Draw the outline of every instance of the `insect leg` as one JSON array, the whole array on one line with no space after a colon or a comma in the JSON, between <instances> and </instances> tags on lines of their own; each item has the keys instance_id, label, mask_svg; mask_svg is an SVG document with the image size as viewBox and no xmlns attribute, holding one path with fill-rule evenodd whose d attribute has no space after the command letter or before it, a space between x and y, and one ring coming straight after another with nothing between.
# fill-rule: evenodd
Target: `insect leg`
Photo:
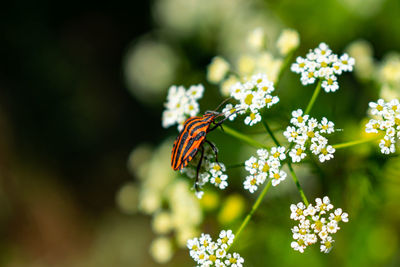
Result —
<instances>
[{"instance_id":1,"label":"insect leg","mask_svg":"<svg viewBox=\"0 0 400 267\"><path fill-rule=\"evenodd\" d=\"M222 129L222 123L229 118L229 116L216 123L215 124L213 127L208 130L208 132L209 132L220 126L221 126Z\"/></svg>"},{"instance_id":2,"label":"insect leg","mask_svg":"<svg viewBox=\"0 0 400 267\"><path fill-rule=\"evenodd\" d=\"M218 160L218 149L214 144L207 140L204 141L207 142L209 144L213 151L215 155L216 162L217 162L219 166L220 164Z\"/></svg>"},{"instance_id":3,"label":"insect leg","mask_svg":"<svg viewBox=\"0 0 400 267\"><path fill-rule=\"evenodd\" d=\"M201 153L198 165L197 164L196 178L194 186L197 193L198 191L199 193L199 173L202 162L204 155L204 149L201 145Z\"/></svg>"}]
</instances>

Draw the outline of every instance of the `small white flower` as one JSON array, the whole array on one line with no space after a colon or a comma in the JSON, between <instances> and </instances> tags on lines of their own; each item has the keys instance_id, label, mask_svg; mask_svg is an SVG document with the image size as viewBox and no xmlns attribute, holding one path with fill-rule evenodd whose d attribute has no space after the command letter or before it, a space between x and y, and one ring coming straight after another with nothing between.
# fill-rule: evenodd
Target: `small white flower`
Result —
<instances>
[{"instance_id":1,"label":"small white flower","mask_svg":"<svg viewBox=\"0 0 400 267\"><path fill-rule=\"evenodd\" d=\"M281 181L285 180L285 179L287 175L284 171L277 171L273 170L270 175L271 179L272 186L274 186L278 185Z\"/></svg>"},{"instance_id":2,"label":"small white flower","mask_svg":"<svg viewBox=\"0 0 400 267\"><path fill-rule=\"evenodd\" d=\"M330 233L336 233L340 228L338 227L338 223L334 220L332 221L330 221L327 225L327 231Z\"/></svg>"},{"instance_id":3,"label":"small white flower","mask_svg":"<svg viewBox=\"0 0 400 267\"><path fill-rule=\"evenodd\" d=\"M244 188L248 190L249 190L250 193L254 193L257 189L258 188L257 185L257 178L254 176L250 176L252 175L248 176L247 176L245 181L244 184Z\"/></svg>"},{"instance_id":4,"label":"small white flower","mask_svg":"<svg viewBox=\"0 0 400 267\"><path fill-rule=\"evenodd\" d=\"M232 244L234 239L234 235L232 231L233 230L222 230L219 235L218 244L227 244L228 246Z\"/></svg>"},{"instance_id":5,"label":"small white flower","mask_svg":"<svg viewBox=\"0 0 400 267\"><path fill-rule=\"evenodd\" d=\"M285 147L272 147L271 150L271 156L275 158L275 159L284 160L286 158L285 151Z\"/></svg>"},{"instance_id":6,"label":"small white flower","mask_svg":"<svg viewBox=\"0 0 400 267\"><path fill-rule=\"evenodd\" d=\"M343 212L341 208L339 208L335 210L334 213L331 213L329 218L331 221L334 220L337 222L343 221L344 222L348 222L348 214L344 212Z\"/></svg>"},{"instance_id":7,"label":"small white flower","mask_svg":"<svg viewBox=\"0 0 400 267\"><path fill-rule=\"evenodd\" d=\"M320 248L321 252L328 253L332 248L332 243L335 241L331 238L333 237L328 236L326 239L321 241L321 245Z\"/></svg>"},{"instance_id":8,"label":"small white flower","mask_svg":"<svg viewBox=\"0 0 400 267\"><path fill-rule=\"evenodd\" d=\"M210 181L213 184L217 187L221 189L225 189L226 188L228 184L226 180L227 180L228 176L226 175L217 175L219 176L212 177Z\"/></svg>"},{"instance_id":9,"label":"small white flower","mask_svg":"<svg viewBox=\"0 0 400 267\"><path fill-rule=\"evenodd\" d=\"M300 145L295 145L295 147L289 152L289 156L292 158L292 162L297 163L295 162L300 162L302 159L306 157L306 152L305 154L306 148L304 146Z\"/></svg>"},{"instance_id":10,"label":"small white flower","mask_svg":"<svg viewBox=\"0 0 400 267\"><path fill-rule=\"evenodd\" d=\"M335 149L330 145L326 146L328 147L322 147L320 150L319 158L320 162L324 162L324 161L332 159L334 157L333 154L335 151Z\"/></svg>"},{"instance_id":11,"label":"small white flower","mask_svg":"<svg viewBox=\"0 0 400 267\"><path fill-rule=\"evenodd\" d=\"M302 202L300 202L296 205L292 204L290 207L291 213L290 218L294 220L303 220L305 218L304 211L306 207L305 206Z\"/></svg>"},{"instance_id":12,"label":"small white flower","mask_svg":"<svg viewBox=\"0 0 400 267\"><path fill-rule=\"evenodd\" d=\"M245 119L244 123L247 125L252 126L260 121L261 121L261 115L259 113L255 113L251 112Z\"/></svg>"}]
</instances>

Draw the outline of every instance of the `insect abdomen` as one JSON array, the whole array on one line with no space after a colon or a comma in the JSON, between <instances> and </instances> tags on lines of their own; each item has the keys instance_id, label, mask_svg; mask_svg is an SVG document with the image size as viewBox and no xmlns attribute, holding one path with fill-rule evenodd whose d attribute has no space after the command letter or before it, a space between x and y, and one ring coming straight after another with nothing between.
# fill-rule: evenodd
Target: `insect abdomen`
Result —
<instances>
[{"instance_id":1,"label":"insect abdomen","mask_svg":"<svg viewBox=\"0 0 400 267\"><path fill-rule=\"evenodd\" d=\"M191 117L185 121L183 129L176 139L172 150L171 159L171 165L174 170L181 169L185 167L193 158L196 154L199 148L204 141L209 127L213 120L215 116L213 115L206 115L202 117Z\"/></svg>"}]
</instances>

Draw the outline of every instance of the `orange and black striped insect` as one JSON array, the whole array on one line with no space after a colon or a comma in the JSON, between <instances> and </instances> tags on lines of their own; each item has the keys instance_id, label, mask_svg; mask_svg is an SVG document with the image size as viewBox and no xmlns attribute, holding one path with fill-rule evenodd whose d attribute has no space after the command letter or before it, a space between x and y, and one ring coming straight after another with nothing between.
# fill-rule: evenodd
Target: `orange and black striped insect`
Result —
<instances>
[{"instance_id":1,"label":"orange and black striped insect","mask_svg":"<svg viewBox=\"0 0 400 267\"><path fill-rule=\"evenodd\" d=\"M183 128L177 137L173 145L171 156L171 165L174 170L180 170L187 166L191 160L195 157L199 150L201 151L201 155L197 167L195 186L196 191L198 191L198 186L199 172L204 155L203 143L205 142L210 145L215 154L216 163L218 163L217 155L218 151L214 145L206 139L206 135L211 131L220 126L222 130L222 123L232 115L235 113L232 113L227 116L225 114L214 111L207 111L202 117L198 116L191 117L186 120L183 125ZM220 121L216 122L216 119L222 116L226 116ZM219 105L221 106L225 102L225 101ZM210 126L214 123L214 126Z\"/></svg>"}]
</instances>

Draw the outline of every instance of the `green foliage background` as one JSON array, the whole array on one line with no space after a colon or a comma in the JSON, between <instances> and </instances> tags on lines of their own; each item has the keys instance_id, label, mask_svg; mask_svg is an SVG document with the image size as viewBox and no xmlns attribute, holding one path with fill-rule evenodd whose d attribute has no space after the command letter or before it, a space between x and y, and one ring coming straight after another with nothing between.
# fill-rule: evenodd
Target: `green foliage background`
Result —
<instances>
[{"instance_id":1,"label":"green foliage background","mask_svg":"<svg viewBox=\"0 0 400 267\"><path fill-rule=\"evenodd\" d=\"M125 4L119 3L106 4L71 3L63 8L43 1L36 4L22 1L23 9L16 3L8 4L1 12L1 31L5 41L1 43L0 96L0 230L3 237L0 246L0 266L157 266L147 251L154 236L151 229L151 218L137 212L130 215L122 214L115 203L115 197L123 184L130 181L139 184L138 178L129 174L126 162L132 148L144 143L157 147L165 138L177 135L176 128L162 129L160 117L167 86L159 91L154 101L144 101L131 91L149 89L125 84L124 66L128 50L143 39L166 44L175 51L177 66L170 84L186 85L202 83L206 86L205 96L200 102L202 111L215 108L222 99L218 88L206 81L206 67L213 56L226 53L221 47L221 26L211 20L211 28L194 27L192 31L182 34L162 24L154 9L160 1ZM335 206L348 211L350 220L335 236L334 249L327 255L319 252L318 246L309 247L303 255L290 249L291 235L290 204L299 202L300 198L290 178L286 179L284 188L273 188L234 247L245 259L245 266L400 266L400 159L399 155L383 156L375 143L337 151L334 159L325 164L304 163L296 170L309 200L328 195ZM372 44L376 62L380 62L389 51L400 52L400 2L396 0L336 1L297 1L283 0L279 1L251 1L251 5L267 20L273 18L276 23L275 30L294 28L300 33L301 43L296 55L302 56L321 42L325 42L340 55L353 40L364 39ZM351 73L339 77L340 90L335 93L321 93L312 111L314 117L331 119L341 131L334 134L330 140L332 144L358 139L362 131L368 103L379 98L381 85L373 81L361 81ZM278 134L286 127L291 110L305 107L311 96L314 86L302 86L296 74L286 71L276 92L281 101L268 112L268 121ZM246 150L235 140L216 130L208 137L220 148L220 158L226 165L242 162L256 150ZM258 194L250 195L241 188L244 173L234 169L229 171L230 187L219 195L221 202L231 194L238 193L246 199L246 212ZM217 222L218 211L205 212L204 230L214 236L223 228L237 229L240 219L224 226ZM227 122L233 127L271 144L270 139L259 126L250 128ZM168 266L193 266L187 250L178 250ZM175 15L179 17L184 10L178 10ZM228 58L233 60L235 55L228 54Z\"/></svg>"}]
</instances>

